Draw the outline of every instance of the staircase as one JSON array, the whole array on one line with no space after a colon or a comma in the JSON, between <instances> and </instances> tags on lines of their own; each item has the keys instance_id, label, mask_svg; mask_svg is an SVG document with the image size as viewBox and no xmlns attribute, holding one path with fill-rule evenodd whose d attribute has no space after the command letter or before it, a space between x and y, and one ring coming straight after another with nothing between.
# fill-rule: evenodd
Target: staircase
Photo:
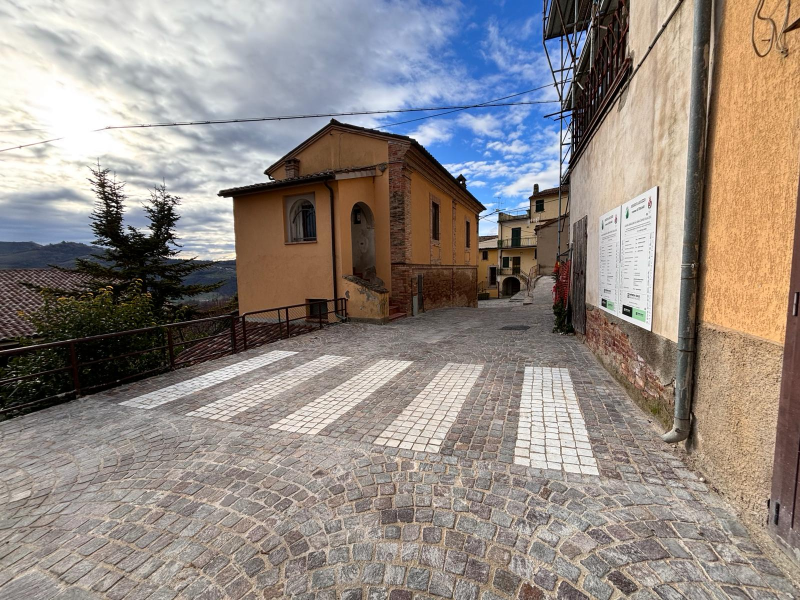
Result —
<instances>
[{"instance_id":1,"label":"staircase","mask_svg":"<svg viewBox=\"0 0 800 600\"><path fill-rule=\"evenodd\" d=\"M399 305L395 304L390 301L389 308L389 322L408 317L407 314Z\"/></svg>"}]
</instances>

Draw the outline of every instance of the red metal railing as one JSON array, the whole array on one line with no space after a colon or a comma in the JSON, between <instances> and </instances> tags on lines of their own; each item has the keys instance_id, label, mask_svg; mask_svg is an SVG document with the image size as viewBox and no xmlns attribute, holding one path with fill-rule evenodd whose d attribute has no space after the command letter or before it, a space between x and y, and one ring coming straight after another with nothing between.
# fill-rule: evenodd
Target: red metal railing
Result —
<instances>
[{"instance_id":1,"label":"red metal railing","mask_svg":"<svg viewBox=\"0 0 800 600\"><path fill-rule=\"evenodd\" d=\"M16 348L0 351L0 415L23 410L42 404L65 400L112 387L128 381L210 360L318 329L347 317L347 298L338 298L238 314L234 313L220 316Z\"/></svg>"},{"instance_id":2,"label":"red metal railing","mask_svg":"<svg viewBox=\"0 0 800 600\"><path fill-rule=\"evenodd\" d=\"M595 123L595 119L600 116L627 73L630 66L630 60L627 56L627 41L629 26L629 0L619 0L618 8L603 21L605 34L597 42L597 49L588 76L584 79L579 76L573 91L576 95L572 121L573 125L573 148L576 153L587 140ZM588 40L584 47L584 52L590 51L592 44Z\"/></svg>"}]
</instances>

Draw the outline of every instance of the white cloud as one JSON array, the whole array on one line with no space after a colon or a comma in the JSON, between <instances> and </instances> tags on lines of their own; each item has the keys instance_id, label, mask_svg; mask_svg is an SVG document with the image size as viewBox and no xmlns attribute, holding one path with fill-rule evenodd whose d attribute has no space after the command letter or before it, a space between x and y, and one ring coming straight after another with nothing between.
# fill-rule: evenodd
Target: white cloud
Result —
<instances>
[{"instance_id":1,"label":"white cloud","mask_svg":"<svg viewBox=\"0 0 800 600\"><path fill-rule=\"evenodd\" d=\"M433 121L428 121L422 124L407 135L415 139L424 146L432 145L441 142L448 142L453 136L452 125L452 121L446 120L437 120Z\"/></svg>"},{"instance_id":2,"label":"white cloud","mask_svg":"<svg viewBox=\"0 0 800 600\"><path fill-rule=\"evenodd\" d=\"M515 138L514 140L508 143L504 143L499 141L494 141L487 144L487 148L496 152L499 152L504 155L516 155L530 152L532 147Z\"/></svg>"},{"instance_id":3,"label":"white cloud","mask_svg":"<svg viewBox=\"0 0 800 600\"><path fill-rule=\"evenodd\" d=\"M502 119L494 114L488 113L480 114L462 113L457 120L460 125L469 129L478 136L483 136L497 138L504 136Z\"/></svg>"},{"instance_id":4,"label":"white cloud","mask_svg":"<svg viewBox=\"0 0 800 600\"><path fill-rule=\"evenodd\" d=\"M336 3L334 27L330 5L312 0L256 2L226 0L116 3L114 10L99 10L93 0L73 0L66 4L36 0L0 7L0 62L2 130L36 127L46 131L0 133L1 147L110 124L343 111L460 102L483 95L483 82L468 76L458 58L449 53L451 39L458 34L460 6L457 2L342 0ZM31 239L42 242L88 239L91 198L86 182L87 166L99 159L127 182L133 223L143 224L138 204L147 196L147 188L162 180L184 200L178 230L187 251L210 257L230 256L234 252L230 201L215 196L220 187L258 182L265 167L326 122L322 119L272 123L119 131L112 134L79 135L59 144L0 154L0 240ZM420 142L432 144L449 140L448 125L433 121L417 128ZM364 116L351 122L375 127L382 119ZM28 207L15 205L20 194L27 194ZM60 189L74 194L66 205ZM49 220L41 215L60 215Z\"/></svg>"}]
</instances>

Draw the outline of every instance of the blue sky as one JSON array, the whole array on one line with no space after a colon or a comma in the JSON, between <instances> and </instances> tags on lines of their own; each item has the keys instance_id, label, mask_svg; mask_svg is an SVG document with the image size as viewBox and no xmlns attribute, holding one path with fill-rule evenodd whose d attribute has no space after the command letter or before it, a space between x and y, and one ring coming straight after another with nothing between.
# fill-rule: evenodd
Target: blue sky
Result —
<instances>
[{"instance_id":1,"label":"blue sky","mask_svg":"<svg viewBox=\"0 0 800 600\"><path fill-rule=\"evenodd\" d=\"M233 232L230 202L215 195L220 188L263 181L263 168L326 123L326 119L256 124L125 131L86 135L85 130L114 124L228 118L477 103L551 83L541 46L541 3L524 1L446 2L359 0L273 2L156 0L109 4L114 10L98 11L96 1L76 0L63 3L9 1L0 6L0 26L7 36L0 44L0 76L5 86L0 98L0 145L4 147L66 134L66 141L0 154L0 240L55 242L63 240L91 242L88 217L93 203L86 183L87 167L99 160L127 182L131 225L143 225L140 205L153 185L162 181L183 200L179 230L186 252L206 258L233 258ZM542 116L555 111L555 103L468 111L394 127L388 124L422 115L418 114L346 118L346 122L414 136L455 174L464 173L470 190L490 209L524 207L534 182L545 188L556 185L558 177L558 124ZM552 87L519 99L553 100ZM490 217L481 221L481 234L493 233L496 223Z\"/></svg>"}]
</instances>

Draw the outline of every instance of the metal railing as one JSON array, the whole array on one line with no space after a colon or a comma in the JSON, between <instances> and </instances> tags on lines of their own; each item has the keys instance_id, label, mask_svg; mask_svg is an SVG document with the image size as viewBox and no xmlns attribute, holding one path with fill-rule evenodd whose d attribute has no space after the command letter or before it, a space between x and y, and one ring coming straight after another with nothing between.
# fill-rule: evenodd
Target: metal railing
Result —
<instances>
[{"instance_id":1,"label":"metal railing","mask_svg":"<svg viewBox=\"0 0 800 600\"><path fill-rule=\"evenodd\" d=\"M499 275L516 275L521 274L521 266L513 266L511 267L499 268Z\"/></svg>"},{"instance_id":2,"label":"metal railing","mask_svg":"<svg viewBox=\"0 0 800 600\"><path fill-rule=\"evenodd\" d=\"M537 239L534 237L527 237L525 238L520 238L498 239L498 248L514 248L531 247L536 246Z\"/></svg>"},{"instance_id":3,"label":"metal railing","mask_svg":"<svg viewBox=\"0 0 800 600\"><path fill-rule=\"evenodd\" d=\"M21 411L43 404L63 401L119 385L123 383L240 352L279 340L320 329L327 325L347 319L347 298L338 298L244 313L237 313L49 343L26 346L0 351L0 415Z\"/></svg>"}]
</instances>

